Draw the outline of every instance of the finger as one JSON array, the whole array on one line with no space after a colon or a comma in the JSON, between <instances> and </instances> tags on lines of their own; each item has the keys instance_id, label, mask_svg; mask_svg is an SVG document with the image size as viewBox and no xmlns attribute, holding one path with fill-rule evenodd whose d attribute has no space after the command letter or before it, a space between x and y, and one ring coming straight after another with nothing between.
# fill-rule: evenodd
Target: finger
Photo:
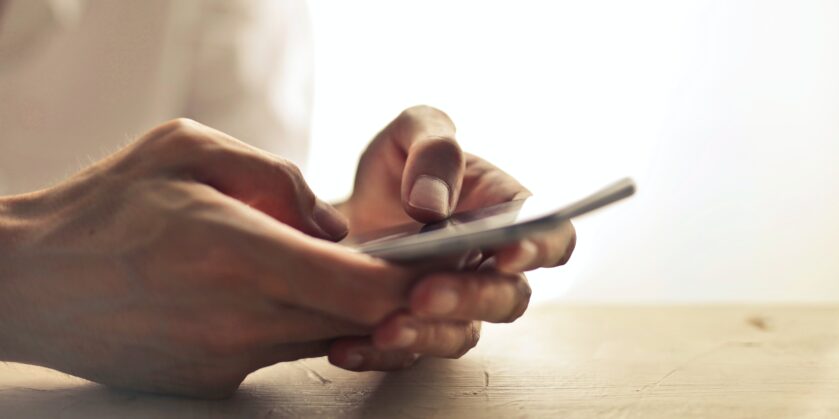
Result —
<instances>
[{"instance_id":1,"label":"finger","mask_svg":"<svg viewBox=\"0 0 839 419\"><path fill-rule=\"evenodd\" d=\"M278 305L269 320L264 324L263 332L272 344L314 341L328 339L333 339L338 337L368 334L372 332L372 328L341 318L285 305Z\"/></svg>"},{"instance_id":2,"label":"finger","mask_svg":"<svg viewBox=\"0 0 839 419\"><path fill-rule=\"evenodd\" d=\"M246 144L228 135L193 121L181 119L169 122L176 127L165 132L166 140L156 141L166 147L165 154L178 156L171 164L171 170L176 174L204 183L305 233L319 238L341 240L348 232L347 221L335 208L316 198L297 167L291 162Z\"/></svg>"},{"instance_id":3,"label":"finger","mask_svg":"<svg viewBox=\"0 0 839 419\"><path fill-rule=\"evenodd\" d=\"M328 315L363 325L375 325L396 309L407 307L408 288L418 275L415 268L400 266L364 254L339 244L313 238L282 223L276 222L265 214L223 194L210 190L214 202L201 214L188 243L203 243L203 254L211 255L194 267L224 285L237 284L236 280L247 279L247 290L272 302Z\"/></svg>"},{"instance_id":4,"label":"finger","mask_svg":"<svg viewBox=\"0 0 839 419\"><path fill-rule=\"evenodd\" d=\"M457 207L458 211L469 211L494 205L527 198L532 195L530 191L519 183L516 179L499 168L483 159L469 153L465 153L466 165L462 189Z\"/></svg>"},{"instance_id":5,"label":"finger","mask_svg":"<svg viewBox=\"0 0 839 419\"><path fill-rule=\"evenodd\" d=\"M203 304L215 302L219 308L215 311L198 316L194 307L195 301L188 301L185 307L164 307L159 310L160 319L169 319L161 323L166 335L190 345L201 348L207 353L220 356L234 356L277 347L296 347L302 343L328 340L343 336L369 334L373 331L373 327L364 327L339 319L324 315L288 307L275 307L263 298L251 298L249 304L242 304L240 296L234 301L217 298L206 300Z\"/></svg>"},{"instance_id":6,"label":"finger","mask_svg":"<svg viewBox=\"0 0 839 419\"><path fill-rule=\"evenodd\" d=\"M421 280L413 287L409 301L410 310L419 317L469 320L481 320L495 323L512 322L523 314L529 304L531 289L524 275L503 273L491 270L484 270L475 272L441 273L431 275Z\"/></svg>"},{"instance_id":7,"label":"finger","mask_svg":"<svg viewBox=\"0 0 839 419\"><path fill-rule=\"evenodd\" d=\"M333 342L328 354L328 359L330 363L341 368L353 371L389 371L403 369L412 365L418 358L417 354L406 351L383 351L376 349L373 345L370 337L351 337L339 339Z\"/></svg>"},{"instance_id":8,"label":"finger","mask_svg":"<svg viewBox=\"0 0 839 419\"><path fill-rule=\"evenodd\" d=\"M401 114L384 130L380 136L394 145L405 157L404 166L401 179L401 196L404 209L408 215L421 222L430 222L440 220L449 216L456 204L462 186L465 167L465 158L455 139L455 126L449 117L441 111L427 106L416 106L408 109Z\"/></svg>"},{"instance_id":9,"label":"finger","mask_svg":"<svg viewBox=\"0 0 839 419\"><path fill-rule=\"evenodd\" d=\"M480 337L481 321L457 321L421 319L406 313L401 313L388 319L373 332L372 339L373 343L376 348L383 351L393 351L398 350L440 357L453 358L458 358L476 346Z\"/></svg>"},{"instance_id":10,"label":"finger","mask_svg":"<svg viewBox=\"0 0 839 419\"><path fill-rule=\"evenodd\" d=\"M310 310L346 320L350 322L368 326L377 324L394 310L407 306L408 288L416 277L414 271L352 250L341 245L311 238L280 223L264 223L254 220L258 224L227 238L228 246L240 251L233 258L236 262L233 267L225 268L235 270L236 275L255 279L260 294L279 303ZM243 212L256 210L242 208Z\"/></svg>"},{"instance_id":11,"label":"finger","mask_svg":"<svg viewBox=\"0 0 839 419\"><path fill-rule=\"evenodd\" d=\"M570 258L576 243L576 232L571 222L564 222L556 229L548 233L524 240L514 245L503 248L496 252L496 268L501 271L512 273L527 271L541 267L552 267L565 264Z\"/></svg>"}]
</instances>

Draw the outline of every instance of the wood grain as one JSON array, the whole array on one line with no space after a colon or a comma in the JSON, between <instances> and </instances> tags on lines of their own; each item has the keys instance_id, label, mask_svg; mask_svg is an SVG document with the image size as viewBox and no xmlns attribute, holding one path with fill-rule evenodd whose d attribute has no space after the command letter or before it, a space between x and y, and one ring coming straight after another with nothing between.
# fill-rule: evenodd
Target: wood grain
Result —
<instances>
[{"instance_id":1,"label":"wood grain","mask_svg":"<svg viewBox=\"0 0 839 419\"><path fill-rule=\"evenodd\" d=\"M478 348L461 360L425 360L411 370L395 373L349 373L328 365L324 359L311 359L266 368L251 375L232 399L221 401L191 400L115 391L50 370L18 364L0 364L0 418L52 417L73 418L120 417L224 418L229 417L410 417L422 418L547 417L661 418L710 417L764 418L777 417L839 417L839 307L715 306L693 307L674 306L598 307L550 305L535 308L513 325L489 325Z\"/></svg>"}]
</instances>

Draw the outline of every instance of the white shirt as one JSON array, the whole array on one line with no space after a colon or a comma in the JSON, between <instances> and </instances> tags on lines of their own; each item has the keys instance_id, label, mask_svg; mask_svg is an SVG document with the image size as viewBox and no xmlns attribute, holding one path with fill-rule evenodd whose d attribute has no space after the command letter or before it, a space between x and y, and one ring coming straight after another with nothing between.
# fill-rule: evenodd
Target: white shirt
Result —
<instances>
[{"instance_id":1,"label":"white shirt","mask_svg":"<svg viewBox=\"0 0 839 419\"><path fill-rule=\"evenodd\" d=\"M128 1L88 0L8 0L0 13L0 196L31 191L53 184L111 153L155 125L175 117L186 116L226 132L238 138L302 164L305 157L312 95L310 30L307 10L300 0L150 0Z\"/></svg>"}]
</instances>

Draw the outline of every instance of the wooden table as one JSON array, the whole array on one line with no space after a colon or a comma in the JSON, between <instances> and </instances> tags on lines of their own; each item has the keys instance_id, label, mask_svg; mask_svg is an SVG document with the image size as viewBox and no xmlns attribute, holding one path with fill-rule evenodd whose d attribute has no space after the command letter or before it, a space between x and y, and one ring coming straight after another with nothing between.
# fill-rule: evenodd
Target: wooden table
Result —
<instances>
[{"instance_id":1,"label":"wooden table","mask_svg":"<svg viewBox=\"0 0 839 419\"><path fill-rule=\"evenodd\" d=\"M0 364L0 418L56 417L69 418L120 417L124 418L257 417L458 417L589 417L638 418L731 417L756 418L785 417L839 417L839 306L703 306L594 307L554 305L535 307L516 324L488 326L479 347L461 360L425 360L412 369L397 373L349 373L328 365L323 358L273 366L252 374L233 398L225 401L188 400L112 390L49 370L17 364Z\"/></svg>"}]
</instances>

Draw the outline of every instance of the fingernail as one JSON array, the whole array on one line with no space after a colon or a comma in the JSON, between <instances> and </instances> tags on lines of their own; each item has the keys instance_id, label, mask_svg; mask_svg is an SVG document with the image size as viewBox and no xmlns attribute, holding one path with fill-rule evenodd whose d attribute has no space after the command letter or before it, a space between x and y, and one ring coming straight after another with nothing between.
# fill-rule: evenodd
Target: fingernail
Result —
<instances>
[{"instance_id":1,"label":"fingernail","mask_svg":"<svg viewBox=\"0 0 839 419\"><path fill-rule=\"evenodd\" d=\"M339 240L346 236L348 232L348 224L346 218L336 209L332 206L318 199L313 210L313 220L324 233L335 240Z\"/></svg>"},{"instance_id":2,"label":"fingernail","mask_svg":"<svg viewBox=\"0 0 839 419\"><path fill-rule=\"evenodd\" d=\"M531 240L524 240L520 242L518 251L513 259L509 261L505 264L504 270L510 272L520 272L530 266L538 255L538 247Z\"/></svg>"},{"instance_id":3,"label":"fingernail","mask_svg":"<svg viewBox=\"0 0 839 419\"><path fill-rule=\"evenodd\" d=\"M427 175L419 175L415 181L409 196L409 205L415 208L434 212L444 217L449 215L449 196L450 192L448 184L439 178Z\"/></svg>"},{"instance_id":4,"label":"fingernail","mask_svg":"<svg viewBox=\"0 0 839 419\"><path fill-rule=\"evenodd\" d=\"M345 358L341 366L347 369L355 369L360 368L362 364L364 359L362 355L356 352L350 352Z\"/></svg>"},{"instance_id":5,"label":"fingernail","mask_svg":"<svg viewBox=\"0 0 839 419\"><path fill-rule=\"evenodd\" d=\"M395 349L408 347L414 344L418 336L418 330L412 326L402 326L398 332L391 346Z\"/></svg>"},{"instance_id":6,"label":"fingernail","mask_svg":"<svg viewBox=\"0 0 839 419\"><path fill-rule=\"evenodd\" d=\"M458 306L459 296L456 290L449 286L444 286L434 291L427 309L432 314L441 315L450 313L452 311Z\"/></svg>"}]
</instances>

